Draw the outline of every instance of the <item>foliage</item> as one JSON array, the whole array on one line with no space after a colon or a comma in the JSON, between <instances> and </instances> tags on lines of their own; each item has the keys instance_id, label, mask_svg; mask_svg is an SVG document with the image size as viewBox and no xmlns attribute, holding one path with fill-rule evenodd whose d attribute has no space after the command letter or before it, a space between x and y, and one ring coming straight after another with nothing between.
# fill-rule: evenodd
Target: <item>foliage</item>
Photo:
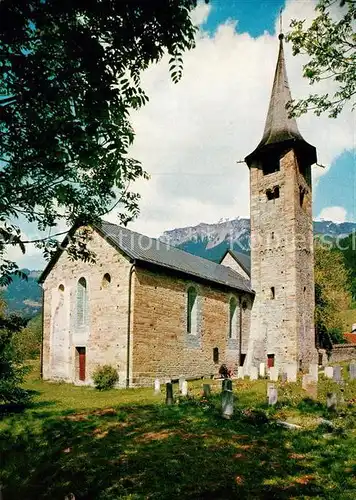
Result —
<instances>
[{"instance_id":1,"label":"foliage","mask_svg":"<svg viewBox=\"0 0 356 500\"><path fill-rule=\"evenodd\" d=\"M177 82L182 75L182 53L193 47L195 30L189 15L190 10L196 6L196 0L163 0L157 1L135 0L96 0L85 2L81 0L3 0L0 4L0 161L0 284L7 284L18 267L4 252L12 245L25 252L28 241L21 231L22 222L29 222L40 231L51 234L56 226L93 223L117 206L120 210L119 221L125 224L138 214L139 195L130 190L130 184L138 178L147 176L140 163L127 155L135 135L128 115L145 104L148 98L141 86L140 75L151 63L156 62L166 53L170 55L169 68L173 81ZM86 251L85 240L79 244L72 233L67 250L72 257L93 260L94 256ZM38 239L36 243L48 258L56 249L59 243L53 238Z\"/></svg>"},{"instance_id":2,"label":"foliage","mask_svg":"<svg viewBox=\"0 0 356 500\"><path fill-rule=\"evenodd\" d=\"M348 308L351 301L351 297L348 286L349 276L347 269L345 267L342 255L338 250L332 249L316 240L314 249L315 267L315 320L317 332L322 345L326 348L330 348L331 337L328 333L334 329L342 328L342 321L340 312Z\"/></svg>"},{"instance_id":3,"label":"foliage","mask_svg":"<svg viewBox=\"0 0 356 500\"><path fill-rule=\"evenodd\" d=\"M344 260L345 265L349 272L349 285L351 292L353 300L356 300L356 233L353 232L345 238L341 239L338 243L338 247L342 253Z\"/></svg>"},{"instance_id":4,"label":"foliage","mask_svg":"<svg viewBox=\"0 0 356 500\"><path fill-rule=\"evenodd\" d=\"M312 94L307 98L299 101L291 101L290 110L296 117L312 109L318 115L326 111L330 117L336 117L349 100L353 110L356 105L356 36L355 32L356 4L355 0L319 0L316 7L317 15L309 27L305 27L305 20L293 20L291 24L292 31L288 35L287 39L292 42L294 55L299 54L306 54L310 58L308 62L303 68L303 75L312 84L328 79L332 80L335 90L332 96L327 93L322 95Z\"/></svg>"},{"instance_id":5,"label":"foliage","mask_svg":"<svg viewBox=\"0 0 356 500\"><path fill-rule=\"evenodd\" d=\"M118 381L119 377L117 372L114 367L108 365L104 365L99 367L94 371L93 375L93 379L96 389L101 390L107 390L113 388Z\"/></svg>"},{"instance_id":6,"label":"foliage","mask_svg":"<svg viewBox=\"0 0 356 500\"><path fill-rule=\"evenodd\" d=\"M341 344L346 343L346 340L343 334L343 332L342 328L330 328L328 331L329 336L331 340L332 344Z\"/></svg>"},{"instance_id":7,"label":"foliage","mask_svg":"<svg viewBox=\"0 0 356 500\"><path fill-rule=\"evenodd\" d=\"M28 322L27 326L14 334L13 339L14 348L20 357L21 358L26 360L38 358L40 354L42 337L42 314L38 314Z\"/></svg>"},{"instance_id":8,"label":"foliage","mask_svg":"<svg viewBox=\"0 0 356 500\"><path fill-rule=\"evenodd\" d=\"M6 316L4 312L4 306L0 299L0 404L5 403L20 403L27 402L29 398L27 391L23 390L20 386L23 381L24 376L27 372L26 368L21 363L21 359L15 349L13 341L13 335L24 327L25 321L20 317L14 314Z\"/></svg>"}]
</instances>

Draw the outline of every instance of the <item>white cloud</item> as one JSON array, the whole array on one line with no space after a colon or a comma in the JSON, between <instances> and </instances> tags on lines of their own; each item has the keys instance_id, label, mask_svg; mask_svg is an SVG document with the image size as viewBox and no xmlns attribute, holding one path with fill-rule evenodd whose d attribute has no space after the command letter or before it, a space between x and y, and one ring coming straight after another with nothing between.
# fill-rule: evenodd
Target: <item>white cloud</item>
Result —
<instances>
[{"instance_id":1,"label":"white cloud","mask_svg":"<svg viewBox=\"0 0 356 500\"><path fill-rule=\"evenodd\" d=\"M144 167L151 175L151 180L138 182L136 186L142 195L140 218L130 227L150 235L158 235L166 229L196 224L202 221L213 222L225 217L249 216L249 178L247 165L235 163L242 159L254 149L262 136L278 51L278 38L267 33L254 39L248 34L235 31L236 20L221 25L213 36L200 32L195 49L185 54L183 79L176 85L170 81L167 58L148 69L143 76L143 83L151 101L132 117L136 136L131 154L143 162ZM345 150L354 147L354 117L347 110L336 120L309 114L299 120L299 127L306 140L317 147L319 162L329 167L333 160ZM297 98L304 97L311 91L328 88L329 82L311 89L301 74L304 58L292 56L290 44L285 45L288 74L293 96ZM311 0L292 0L287 2L284 14L284 25L288 27L291 17L313 18L315 2ZM315 180L326 171L315 166L314 171ZM204 9L205 15L209 12L204 3L197 8ZM199 22L204 18L201 9ZM278 19L275 26L278 33Z\"/></svg>"},{"instance_id":2,"label":"white cloud","mask_svg":"<svg viewBox=\"0 0 356 500\"><path fill-rule=\"evenodd\" d=\"M200 2L199 2L196 8L192 11L190 16L193 23L197 26L201 25L205 23L209 15L211 8L211 4L208 4L202 1Z\"/></svg>"},{"instance_id":3,"label":"white cloud","mask_svg":"<svg viewBox=\"0 0 356 500\"><path fill-rule=\"evenodd\" d=\"M347 212L346 211L344 207L338 206L334 206L332 207L327 207L323 209L317 219L318 220L332 221L334 222L341 223L346 221Z\"/></svg>"}]
</instances>

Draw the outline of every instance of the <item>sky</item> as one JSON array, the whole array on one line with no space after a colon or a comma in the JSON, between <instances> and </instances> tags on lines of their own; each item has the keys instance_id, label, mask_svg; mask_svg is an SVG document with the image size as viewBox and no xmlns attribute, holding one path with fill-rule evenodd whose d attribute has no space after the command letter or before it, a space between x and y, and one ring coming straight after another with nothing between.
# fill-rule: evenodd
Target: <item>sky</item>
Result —
<instances>
[{"instance_id":1,"label":"sky","mask_svg":"<svg viewBox=\"0 0 356 500\"><path fill-rule=\"evenodd\" d=\"M249 182L247 165L239 162L256 147L262 136L274 74L278 50L279 12L283 7L283 26L286 33L291 19L305 19L308 23L315 15L314 9L316 0L210 0L209 4L200 2L191 17L199 29L195 48L184 55L184 72L180 82L176 85L170 80L167 56L144 72L141 82L150 100L146 106L131 116L136 136L130 155L141 161L145 169L150 175L150 180L140 180L133 186L141 195L141 215L128 228L157 238L165 230L195 225L201 222L213 223L223 219L249 216ZM336 119L308 114L298 120L299 129L306 140L317 147L318 162L326 167L313 167L313 182L314 218L339 222L356 220L355 201L356 197L355 116L348 108ZM304 98L311 92L323 92L333 90L329 81L311 88L302 76L302 67L306 60L303 56L293 57L290 44L285 44L287 71L293 98ZM33 269L43 267L44 262L34 248L29 247L26 256L16 255L19 265ZM117 214L111 213L105 219L117 223Z\"/></svg>"}]
</instances>

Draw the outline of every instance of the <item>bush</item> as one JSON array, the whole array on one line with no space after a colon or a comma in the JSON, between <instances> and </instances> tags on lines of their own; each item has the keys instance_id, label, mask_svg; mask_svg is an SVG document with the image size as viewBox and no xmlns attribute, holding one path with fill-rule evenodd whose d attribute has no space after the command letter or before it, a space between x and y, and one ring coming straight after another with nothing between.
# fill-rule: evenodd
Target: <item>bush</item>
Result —
<instances>
[{"instance_id":1,"label":"bush","mask_svg":"<svg viewBox=\"0 0 356 500\"><path fill-rule=\"evenodd\" d=\"M116 383L118 382L119 378L117 371L112 366L108 365L104 365L97 368L93 375L93 379L96 389L101 390L107 390L113 388Z\"/></svg>"},{"instance_id":2,"label":"bush","mask_svg":"<svg viewBox=\"0 0 356 500\"><path fill-rule=\"evenodd\" d=\"M341 328L330 328L328 331L332 344L341 344L346 343L346 340L342 332Z\"/></svg>"},{"instance_id":3,"label":"bush","mask_svg":"<svg viewBox=\"0 0 356 500\"><path fill-rule=\"evenodd\" d=\"M15 350L13 340L13 335L19 331L24 325L23 319L18 316L14 315L5 316L0 309L0 405L11 403L18 404L26 404L30 399L29 393L20 387L23 381L24 377L28 370L22 363L22 359Z\"/></svg>"},{"instance_id":4,"label":"bush","mask_svg":"<svg viewBox=\"0 0 356 500\"><path fill-rule=\"evenodd\" d=\"M26 327L19 331L15 333L13 338L14 346L18 354L25 360L38 358L40 354L42 335L42 315L40 314L30 320Z\"/></svg>"}]
</instances>

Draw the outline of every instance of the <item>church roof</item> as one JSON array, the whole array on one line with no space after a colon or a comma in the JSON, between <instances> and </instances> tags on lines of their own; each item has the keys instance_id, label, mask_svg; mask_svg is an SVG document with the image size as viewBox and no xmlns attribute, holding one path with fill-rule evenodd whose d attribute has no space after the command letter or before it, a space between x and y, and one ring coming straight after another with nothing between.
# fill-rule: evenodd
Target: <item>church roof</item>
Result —
<instances>
[{"instance_id":1,"label":"church roof","mask_svg":"<svg viewBox=\"0 0 356 500\"><path fill-rule=\"evenodd\" d=\"M279 50L273 85L270 100L263 136L256 149L249 155L245 159L248 164L263 151L282 143L292 147L296 145L301 146L308 157L310 164L316 163L316 151L315 147L306 142L299 131L295 117L290 117L286 105L292 98L289 86L284 55L283 38L283 34L279 34Z\"/></svg>"},{"instance_id":2,"label":"church roof","mask_svg":"<svg viewBox=\"0 0 356 500\"><path fill-rule=\"evenodd\" d=\"M230 249L225 252L225 253L221 259L220 262L221 264L227 254L230 254L246 273L249 277L251 274L251 259L250 255L244 254Z\"/></svg>"},{"instance_id":3,"label":"church roof","mask_svg":"<svg viewBox=\"0 0 356 500\"><path fill-rule=\"evenodd\" d=\"M109 222L102 221L100 225L94 227L106 240L138 264L154 266L177 272L181 274L213 283L226 286L233 289L253 293L250 282L228 267L191 254L155 239L130 230ZM39 282L43 282L57 261L62 251L58 251L39 278Z\"/></svg>"},{"instance_id":4,"label":"church roof","mask_svg":"<svg viewBox=\"0 0 356 500\"><path fill-rule=\"evenodd\" d=\"M176 271L211 282L216 283L247 292L251 292L250 282L228 267L191 254L182 250L162 242L158 239L151 238L111 223L103 221L99 231L103 233L111 242L132 259Z\"/></svg>"}]
</instances>

